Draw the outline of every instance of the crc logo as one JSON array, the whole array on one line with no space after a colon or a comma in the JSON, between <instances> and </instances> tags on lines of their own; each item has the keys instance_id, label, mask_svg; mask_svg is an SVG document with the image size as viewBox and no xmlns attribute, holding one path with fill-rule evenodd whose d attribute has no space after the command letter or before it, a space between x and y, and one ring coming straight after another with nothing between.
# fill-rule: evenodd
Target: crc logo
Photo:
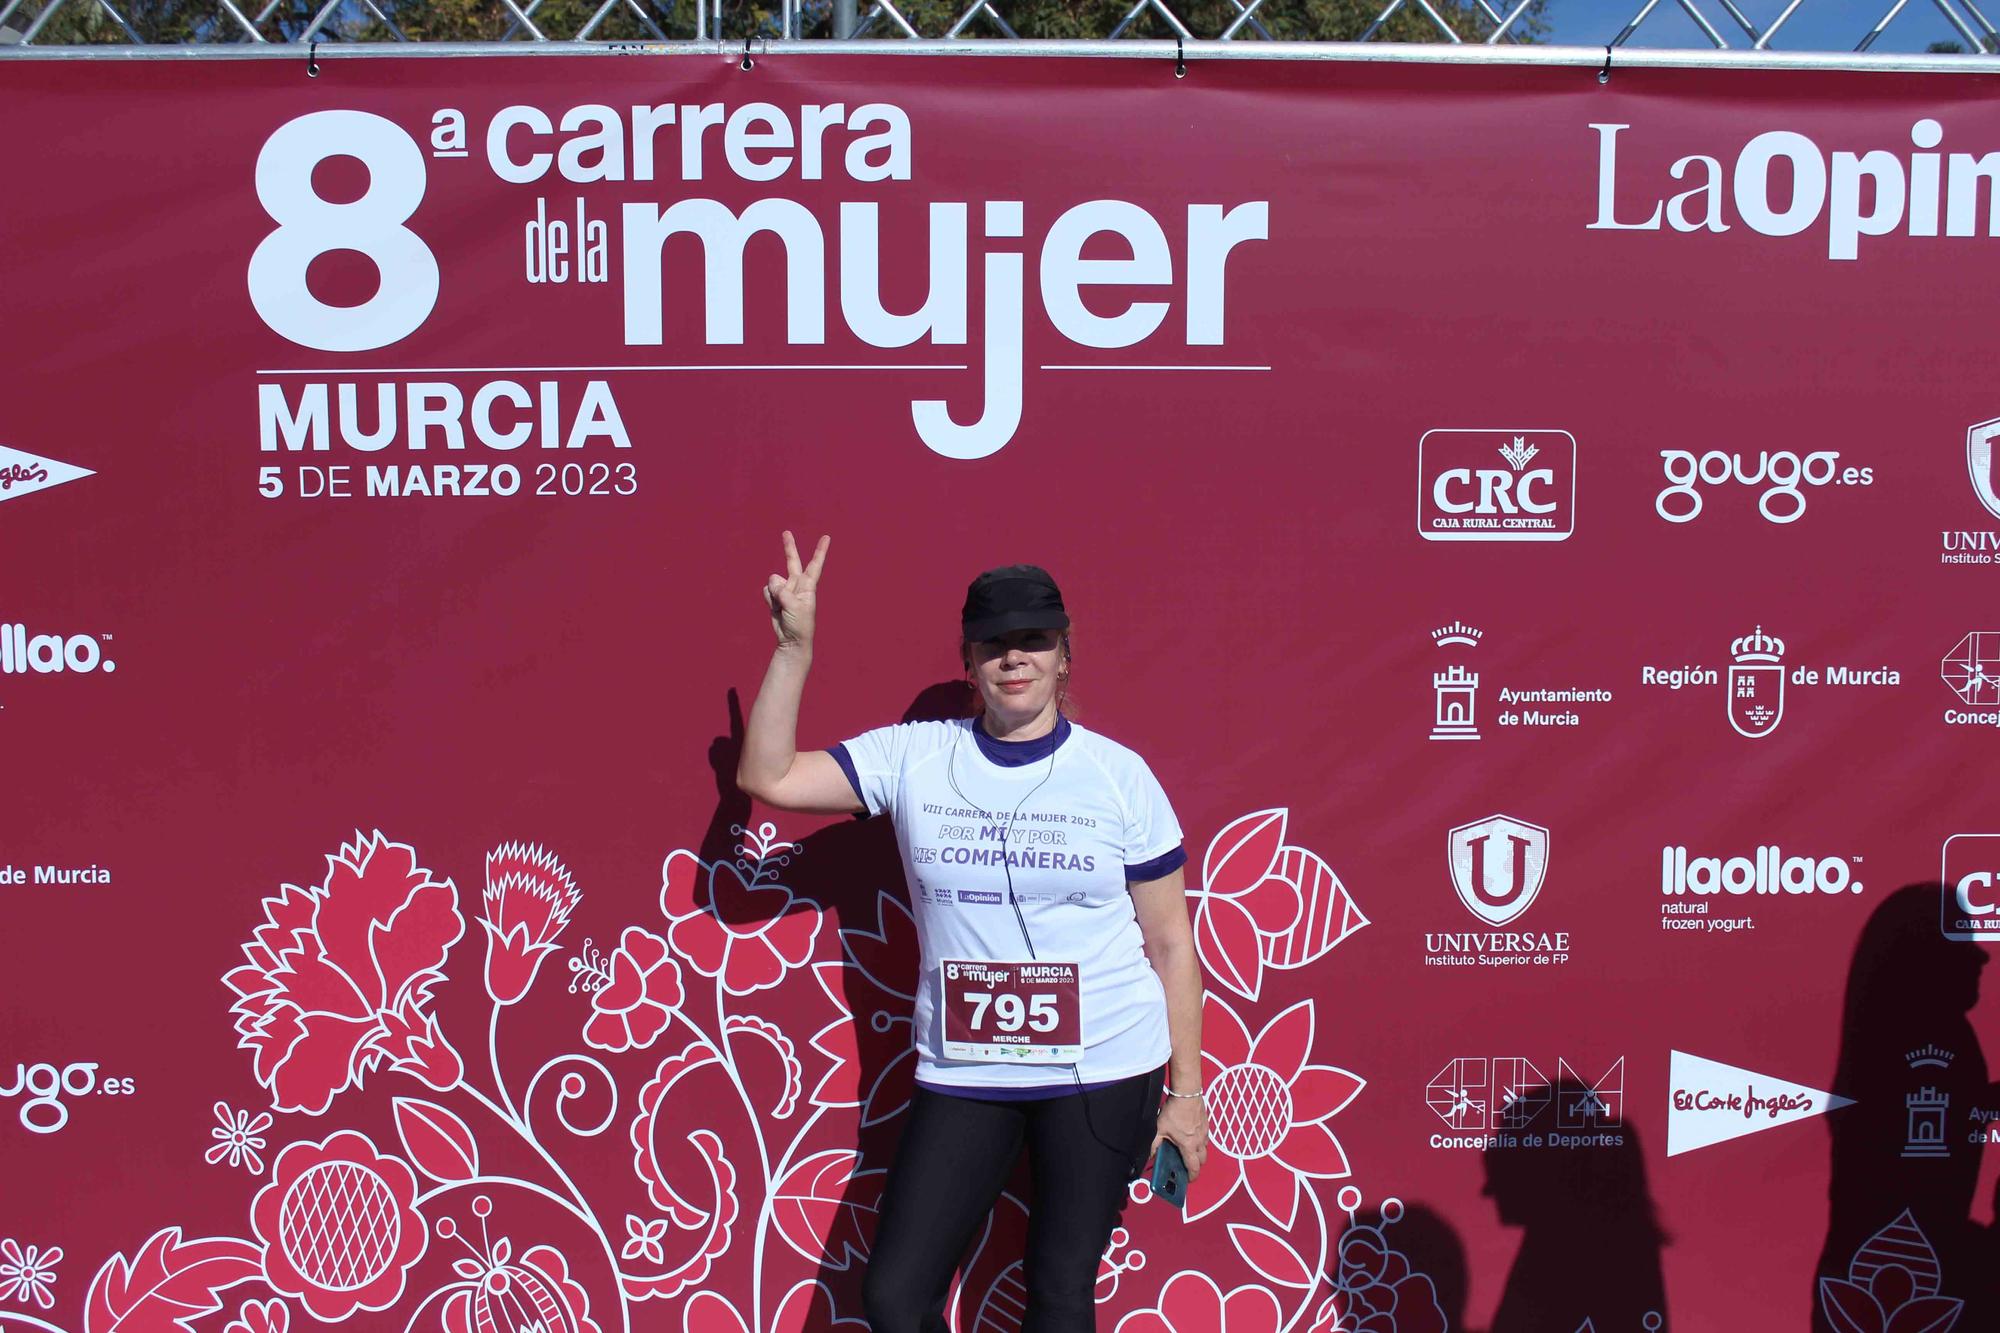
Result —
<instances>
[{"instance_id":1,"label":"crc logo","mask_svg":"<svg viewBox=\"0 0 2000 1333\"><path fill-rule=\"evenodd\" d=\"M1803 515L1808 505L1801 484L1817 487L1835 483L1846 485L1873 485L1873 467L1838 467L1838 451L1818 451L1801 456L1791 451L1759 452L1754 468L1739 454L1711 451L1699 455L1686 450L1662 450L1661 455L1668 484L1656 497L1655 508L1660 517L1675 524L1688 523L1701 514L1705 500L1698 487L1733 483L1767 487L1758 498L1758 510L1767 521L1782 525L1794 522Z\"/></svg>"},{"instance_id":2,"label":"crc logo","mask_svg":"<svg viewBox=\"0 0 2000 1333\"><path fill-rule=\"evenodd\" d=\"M97 1093L108 1095L129 1095L135 1090L133 1077L99 1078L97 1062L80 1062L61 1067L48 1063L18 1064L11 1086L0 1087L0 1100L27 1093L19 1114L20 1123L33 1133L50 1134L61 1130L69 1121L70 1111L61 1098L87 1096Z\"/></svg>"},{"instance_id":3,"label":"crc logo","mask_svg":"<svg viewBox=\"0 0 2000 1333\"><path fill-rule=\"evenodd\" d=\"M30 634L26 626L19 623L0 623L0 674L42 674L67 672L86 673L96 671L115 672L116 662L102 656L100 641L110 639L109 635L75 634Z\"/></svg>"},{"instance_id":4,"label":"crc logo","mask_svg":"<svg viewBox=\"0 0 2000 1333\"><path fill-rule=\"evenodd\" d=\"M2000 834L1961 834L1948 837L1943 845L1941 874L1942 888L1941 928L1946 938L1965 941L2000 942L2000 861Z\"/></svg>"},{"instance_id":5,"label":"crc logo","mask_svg":"<svg viewBox=\"0 0 2000 1333\"><path fill-rule=\"evenodd\" d=\"M1439 429L1426 432L1419 442L1419 528L1421 537L1434 541L1562 541L1574 532L1576 444L1569 432L1554 430L1481 430Z\"/></svg>"},{"instance_id":6,"label":"crc logo","mask_svg":"<svg viewBox=\"0 0 2000 1333\"><path fill-rule=\"evenodd\" d=\"M1503 925L1522 915L1536 898L1545 880L1551 836L1547 828L1502 815L1496 815L1453 828L1448 835L1448 854L1453 883L1463 904L1479 919L1493 925Z\"/></svg>"}]
</instances>

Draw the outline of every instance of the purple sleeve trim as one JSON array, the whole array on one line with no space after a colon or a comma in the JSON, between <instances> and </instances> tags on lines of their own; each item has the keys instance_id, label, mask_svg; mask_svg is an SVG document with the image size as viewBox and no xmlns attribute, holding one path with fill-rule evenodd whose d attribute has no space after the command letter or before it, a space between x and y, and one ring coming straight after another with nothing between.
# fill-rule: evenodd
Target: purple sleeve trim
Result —
<instances>
[{"instance_id":1,"label":"purple sleeve trim","mask_svg":"<svg viewBox=\"0 0 2000 1333\"><path fill-rule=\"evenodd\" d=\"M1126 867L1125 876L1128 883L1141 883L1161 878L1182 867L1188 860L1184 845L1178 845L1169 851L1146 862Z\"/></svg>"},{"instance_id":2,"label":"purple sleeve trim","mask_svg":"<svg viewBox=\"0 0 2000 1333\"><path fill-rule=\"evenodd\" d=\"M827 750L842 771L863 807L863 814L868 813L868 804L855 766L844 744L836 744Z\"/></svg>"}]
</instances>

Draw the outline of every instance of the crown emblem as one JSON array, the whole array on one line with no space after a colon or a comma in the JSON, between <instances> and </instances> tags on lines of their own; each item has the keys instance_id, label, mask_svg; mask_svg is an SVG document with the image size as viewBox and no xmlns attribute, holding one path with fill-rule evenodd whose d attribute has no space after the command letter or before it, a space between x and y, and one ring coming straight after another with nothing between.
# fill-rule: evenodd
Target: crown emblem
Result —
<instances>
[{"instance_id":1,"label":"crown emblem","mask_svg":"<svg viewBox=\"0 0 2000 1333\"><path fill-rule=\"evenodd\" d=\"M1483 632L1456 620L1450 624L1434 629L1431 634L1437 647L1458 644L1475 647L1483 636Z\"/></svg>"},{"instance_id":2,"label":"crown emblem","mask_svg":"<svg viewBox=\"0 0 2000 1333\"><path fill-rule=\"evenodd\" d=\"M1955 1058L1955 1054L1931 1043L1906 1053L1906 1062L1911 1069L1925 1067L1948 1068Z\"/></svg>"},{"instance_id":3,"label":"crown emblem","mask_svg":"<svg viewBox=\"0 0 2000 1333\"><path fill-rule=\"evenodd\" d=\"M1539 452L1538 447L1527 443L1524 437L1516 436L1510 445L1501 446L1498 451L1517 473Z\"/></svg>"},{"instance_id":4,"label":"crown emblem","mask_svg":"<svg viewBox=\"0 0 2000 1333\"><path fill-rule=\"evenodd\" d=\"M1759 625L1752 635L1732 640L1731 652L1738 662L1755 662L1776 663L1782 659L1785 649L1785 642L1765 634Z\"/></svg>"}]
</instances>

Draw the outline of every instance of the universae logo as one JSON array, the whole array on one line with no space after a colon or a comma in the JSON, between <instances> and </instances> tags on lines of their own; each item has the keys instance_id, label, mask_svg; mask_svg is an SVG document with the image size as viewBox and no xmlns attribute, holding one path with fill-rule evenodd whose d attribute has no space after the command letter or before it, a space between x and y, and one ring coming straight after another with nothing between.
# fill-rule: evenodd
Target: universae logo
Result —
<instances>
[{"instance_id":1,"label":"universae logo","mask_svg":"<svg viewBox=\"0 0 2000 1333\"><path fill-rule=\"evenodd\" d=\"M1550 834L1548 828L1498 814L1451 829L1448 836L1448 853L1453 884L1462 903L1472 914L1491 925L1504 925L1524 913L1539 894L1545 880L1549 856Z\"/></svg>"},{"instance_id":2,"label":"universae logo","mask_svg":"<svg viewBox=\"0 0 2000 1333\"><path fill-rule=\"evenodd\" d=\"M1419 439L1419 535L1432 541L1552 542L1566 540L1574 531L1576 480L1576 442L1567 431L1516 428L1508 429L1432 429Z\"/></svg>"}]
</instances>

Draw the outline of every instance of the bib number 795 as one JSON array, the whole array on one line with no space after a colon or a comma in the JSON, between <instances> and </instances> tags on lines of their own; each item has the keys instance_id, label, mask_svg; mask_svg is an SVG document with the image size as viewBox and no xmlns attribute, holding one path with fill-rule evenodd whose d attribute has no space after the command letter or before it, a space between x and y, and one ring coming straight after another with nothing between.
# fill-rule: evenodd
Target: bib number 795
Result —
<instances>
[{"instance_id":1,"label":"bib number 795","mask_svg":"<svg viewBox=\"0 0 2000 1333\"><path fill-rule=\"evenodd\" d=\"M995 1030L1005 1033L1019 1032L1025 1026L1037 1032L1053 1032L1059 1023L1056 997L1051 994L1037 994L1024 1000L1022 996L1011 992L992 994L980 991L967 991L964 996L972 1005L969 1025L974 1032L980 1031L990 1008Z\"/></svg>"},{"instance_id":2,"label":"bib number 795","mask_svg":"<svg viewBox=\"0 0 2000 1333\"><path fill-rule=\"evenodd\" d=\"M1082 1058L1080 965L1065 961L943 960L937 978L943 1014L943 1056L955 1060L1069 1064Z\"/></svg>"}]
</instances>

